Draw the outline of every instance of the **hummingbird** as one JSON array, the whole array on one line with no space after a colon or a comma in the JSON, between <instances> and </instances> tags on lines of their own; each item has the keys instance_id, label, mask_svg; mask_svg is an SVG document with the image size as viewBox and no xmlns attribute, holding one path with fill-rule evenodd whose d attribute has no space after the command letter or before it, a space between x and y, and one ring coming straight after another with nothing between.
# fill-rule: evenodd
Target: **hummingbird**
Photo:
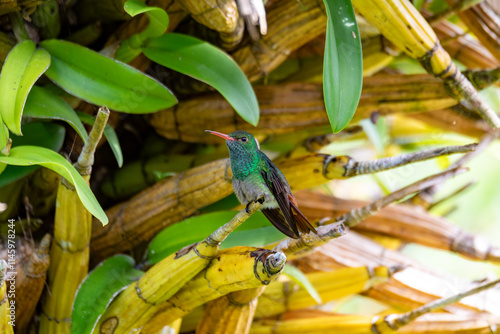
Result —
<instances>
[{"instance_id":1,"label":"hummingbird","mask_svg":"<svg viewBox=\"0 0 500 334\"><path fill-rule=\"evenodd\" d=\"M235 194L241 204L246 205L254 201L260 200L262 204L261 210L268 220L280 231L289 237L299 239L299 231L303 233L313 232L317 234L316 230L298 208L297 202L292 194L289 184L283 174L278 168L260 149L259 143L252 134L245 131L237 131L227 134L209 130L204 131L225 139L229 152L233 175L232 184Z\"/></svg>"}]
</instances>

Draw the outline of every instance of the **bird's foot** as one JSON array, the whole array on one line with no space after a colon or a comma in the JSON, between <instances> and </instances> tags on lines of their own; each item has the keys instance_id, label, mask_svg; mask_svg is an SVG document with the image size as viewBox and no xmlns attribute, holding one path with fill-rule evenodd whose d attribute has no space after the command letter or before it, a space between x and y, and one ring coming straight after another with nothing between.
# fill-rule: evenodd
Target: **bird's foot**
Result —
<instances>
[{"instance_id":1,"label":"bird's foot","mask_svg":"<svg viewBox=\"0 0 500 334\"><path fill-rule=\"evenodd\" d=\"M247 214L251 214L250 213L249 207L252 203L257 202L261 204L263 204L265 199L263 198L265 197L262 197L254 201L249 202L246 206L245 208L245 212L246 210Z\"/></svg>"}]
</instances>

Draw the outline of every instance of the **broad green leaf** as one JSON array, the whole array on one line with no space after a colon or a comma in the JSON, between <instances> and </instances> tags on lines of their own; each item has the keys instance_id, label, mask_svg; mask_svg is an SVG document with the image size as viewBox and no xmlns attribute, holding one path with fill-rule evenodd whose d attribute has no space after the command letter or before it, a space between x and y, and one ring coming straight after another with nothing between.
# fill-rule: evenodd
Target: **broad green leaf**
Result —
<instances>
[{"instance_id":1,"label":"broad green leaf","mask_svg":"<svg viewBox=\"0 0 500 334\"><path fill-rule=\"evenodd\" d=\"M150 7L138 0L128 0L124 6L126 12L133 17L139 14L145 13L149 19L149 24L145 30L130 37L122 42L116 53L116 59L117 59L126 63L130 62L142 52L142 48L149 39L159 37L165 33L169 23L169 19L167 13L162 9L158 7Z\"/></svg>"},{"instance_id":2,"label":"broad green leaf","mask_svg":"<svg viewBox=\"0 0 500 334\"><path fill-rule=\"evenodd\" d=\"M333 132L336 133L342 130L349 122L354 114L358 104L360 97L362 85L362 59L361 40L357 24L352 5L350 0L324 0L325 5L328 17L327 23L323 75L323 90L326 110Z\"/></svg>"},{"instance_id":3,"label":"broad green leaf","mask_svg":"<svg viewBox=\"0 0 500 334\"><path fill-rule=\"evenodd\" d=\"M237 213L237 211L221 211L190 218L170 226L158 233L148 246L147 259L152 263L156 263L185 246L204 239L218 228L232 219ZM274 228L261 212L257 212L246 221L232 233L228 236L226 240L222 243L221 248L228 248L236 245L245 246L261 246L286 237Z\"/></svg>"},{"instance_id":4,"label":"broad green leaf","mask_svg":"<svg viewBox=\"0 0 500 334\"><path fill-rule=\"evenodd\" d=\"M111 110L133 113L150 113L176 105L177 100L169 90L158 81L123 63L101 55L84 47L66 41L52 40L41 41L40 45L49 52L52 58L52 62L45 74L60 87L72 94L91 103L101 106L105 105Z\"/></svg>"},{"instance_id":5,"label":"broad green leaf","mask_svg":"<svg viewBox=\"0 0 500 334\"><path fill-rule=\"evenodd\" d=\"M27 145L34 145L46 148L56 152L60 150L63 144L66 132L64 126L58 124L47 122L33 122L33 123L22 124L23 136L12 136L12 147ZM2 187L26 176L40 167L38 166L19 166L9 165L0 175L0 187Z\"/></svg>"},{"instance_id":6,"label":"broad green leaf","mask_svg":"<svg viewBox=\"0 0 500 334\"><path fill-rule=\"evenodd\" d=\"M90 334L106 308L117 295L129 285L141 277L145 273L134 268L134 261L130 256L124 255L117 255L107 259L101 263L91 272L88 275L81 284L76 294L73 306L71 320L71 334Z\"/></svg>"},{"instance_id":7,"label":"broad green leaf","mask_svg":"<svg viewBox=\"0 0 500 334\"><path fill-rule=\"evenodd\" d=\"M123 156L120 144L118 138L114 129L107 123L104 130L104 135L108 142L117 161L119 167L122 167L123 163ZM95 122L95 118L94 118L87 114L81 112L77 112L79 119L89 125L93 126Z\"/></svg>"},{"instance_id":8,"label":"broad green leaf","mask_svg":"<svg viewBox=\"0 0 500 334\"><path fill-rule=\"evenodd\" d=\"M306 275L303 274L298 268L287 263L282 273L293 279L292 280L306 290L311 296L318 304L323 304L320 296L312 284L311 284Z\"/></svg>"},{"instance_id":9,"label":"broad green leaf","mask_svg":"<svg viewBox=\"0 0 500 334\"><path fill-rule=\"evenodd\" d=\"M75 188L80 199L87 210L105 225L109 222L106 215L88 186L81 176L71 164L59 154L51 150L37 146L19 146L11 149L9 156L0 155L0 162L5 163L10 165L25 166L41 165L54 171L66 178Z\"/></svg>"},{"instance_id":10,"label":"broad green leaf","mask_svg":"<svg viewBox=\"0 0 500 334\"><path fill-rule=\"evenodd\" d=\"M67 122L78 134L84 142L87 140L88 136L85 128L73 109L62 99L45 88L37 86L33 86L25 105L24 115L30 117L35 118L59 120Z\"/></svg>"},{"instance_id":11,"label":"broad green leaf","mask_svg":"<svg viewBox=\"0 0 500 334\"><path fill-rule=\"evenodd\" d=\"M259 108L256 96L251 85L245 75L234 61L224 52L210 44L190 36L179 34L169 33L155 39L151 39L147 46L143 50L144 54L153 61L164 66L204 82L208 84L220 92L232 106L241 117L252 125L256 126L259 119Z\"/></svg>"},{"instance_id":12,"label":"broad green leaf","mask_svg":"<svg viewBox=\"0 0 500 334\"><path fill-rule=\"evenodd\" d=\"M2 114L3 120L11 132L21 136L21 121L23 109L29 92L36 81L48 68L51 61L50 56L44 49L37 49L32 40L25 40L14 47L9 53L2 69L0 80L0 113Z\"/></svg>"}]
</instances>

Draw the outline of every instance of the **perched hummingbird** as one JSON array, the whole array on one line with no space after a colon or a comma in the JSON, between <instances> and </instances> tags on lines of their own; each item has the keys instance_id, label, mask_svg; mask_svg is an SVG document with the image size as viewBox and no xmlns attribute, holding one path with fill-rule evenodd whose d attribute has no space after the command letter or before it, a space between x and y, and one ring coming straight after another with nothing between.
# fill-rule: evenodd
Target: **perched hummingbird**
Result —
<instances>
[{"instance_id":1,"label":"perched hummingbird","mask_svg":"<svg viewBox=\"0 0 500 334\"><path fill-rule=\"evenodd\" d=\"M307 219L300 211L288 183L283 174L277 167L260 149L258 142L250 133L243 131L236 131L228 135L213 131L207 130L205 131L225 139L229 152L233 177L232 184L236 195L241 204L246 205L253 201L264 199L261 210L270 222L279 230L286 235L293 238L299 238L299 231L303 233L317 232Z\"/></svg>"}]
</instances>

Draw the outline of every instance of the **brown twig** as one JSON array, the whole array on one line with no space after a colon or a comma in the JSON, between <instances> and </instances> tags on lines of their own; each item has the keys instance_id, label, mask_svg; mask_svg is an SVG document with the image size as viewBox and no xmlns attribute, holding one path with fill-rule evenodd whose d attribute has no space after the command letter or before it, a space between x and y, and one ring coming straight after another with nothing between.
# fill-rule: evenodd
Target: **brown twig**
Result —
<instances>
[{"instance_id":1,"label":"brown twig","mask_svg":"<svg viewBox=\"0 0 500 334\"><path fill-rule=\"evenodd\" d=\"M84 146L76 164L75 163L75 168L83 175L89 175L94 161L94 154L98 144L101 138L107 122L110 113L109 109L105 106L100 108L96 117L95 122L89 135L89 137Z\"/></svg>"},{"instance_id":2,"label":"brown twig","mask_svg":"<svg viewBox=\"0 0 500 334\"><path fill-rule=\"evenodd\" d=\"M384 317L384 322L390 327L395 330L409 323L414 320L418 317L424 314L440 309L444 307L452 304L459 301L463 298L480 292L491 288L500 283L500 278L490 282L484 283L476 287L460 293L447 297L439 299L424 305L418 308L400 315L392 314Z\"/></svg>"},{"instance_id":3,"label":"brown twig","mask_svg":"<svg viewBox=\"0 0 500 334\"><path fill-rule=\"evenodd\" d=\"M338 218L337 221L342 221L346 226L351 227L355 226L369 216L372 215L384 207L409 195L413 193L429 187L433 185L441 182L444 180L465 172L467 168L456 168L426 178L418 181L408 186L394 192L382 198L363 207L351 211Z\"/></svg>"}]
</instances>

